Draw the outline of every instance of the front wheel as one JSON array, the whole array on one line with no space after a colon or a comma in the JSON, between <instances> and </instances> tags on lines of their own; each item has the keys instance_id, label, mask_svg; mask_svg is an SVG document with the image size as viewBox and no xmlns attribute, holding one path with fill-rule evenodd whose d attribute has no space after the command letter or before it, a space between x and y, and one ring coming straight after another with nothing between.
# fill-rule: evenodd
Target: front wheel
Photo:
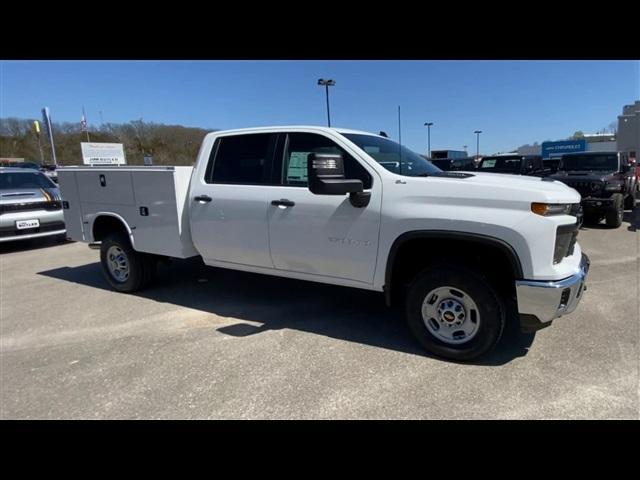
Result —
<instances>
[{"instance_id":1,"label":"front wheel","mask_svg":"<svg viewBox=\"0 0 640 480\"><path fill-rule=\"evenodd\" d=\"M623 218L624 212L624 199L622 194L618 193L612 195L612 205L605 215L606 223L607 226L613 228L617 228L621 226Z\"/></svg>"},{"instance_id":2,"label":"front wheel","mask_svg":"<svg viewBox=\"0 0 640 480\"><path fill-rule=\"evenodd\" d=\"M461 266L440 265L431 267L419 274L409 288L406 307L407 322L413 334L426 350L436 355L458 361L466 361L474 359L486 353L496 345L502 334L505 324L505 310L504 303L487 280L475 271Z\"/></svg>"},{"instance_id":3,"label":"front wheel","mask_svg":"<svg viewBox=\"0 0 640 480\"><path fill-rule=\"evenodd\" d=\"M121 234L111 234L102 241L100 254L103 271L108 282L117 291L129 293L142 289L151 281L155 274L157 267L157 262L153 255L138 252L132 248L128 238Z\"/></svg>"}]
</instances>

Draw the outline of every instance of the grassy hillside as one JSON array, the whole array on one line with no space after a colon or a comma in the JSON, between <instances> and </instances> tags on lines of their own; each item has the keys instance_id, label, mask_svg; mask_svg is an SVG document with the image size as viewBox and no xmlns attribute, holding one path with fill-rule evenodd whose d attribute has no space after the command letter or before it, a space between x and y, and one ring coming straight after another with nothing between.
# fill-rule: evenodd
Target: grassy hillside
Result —
<instances>
[{"instance_id":1,"label":"grassy hillside","mask_svg":"<svg viewBox=\"0 0 640 480\"><path fill-rule=\"evenodd\" d=\"M128 165L143 165L143 155L151 155L155 165L192 165L197 155L202 139L209 131L205 129L143 122L142 119L123 124L105 124L99 127L90 128L89 134L91 142L110 142L123 143ZM12 157L23 158L28 161L40 161L37 137L32 129L33 119L0 118L0 157ZM54 123L53 127L57 162L61 165L77 165L82 164L80 143L86 141L86 133L81 131L78 123ZM44 157L44 163L52 163L51 148L47 137L41 131L41 141Z\"/></svg>"}]
</instances>

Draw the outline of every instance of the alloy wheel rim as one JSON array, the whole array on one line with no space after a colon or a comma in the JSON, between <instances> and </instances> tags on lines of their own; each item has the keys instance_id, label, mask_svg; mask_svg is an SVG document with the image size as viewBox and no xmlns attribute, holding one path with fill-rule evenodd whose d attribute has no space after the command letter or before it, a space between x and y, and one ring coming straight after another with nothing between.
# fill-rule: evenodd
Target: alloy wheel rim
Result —
<instances>
[{"instance_id":1,"label":"alloy wheel rim","mask_svg":"<svg viewBox=\"0 0 640 480\"><path fill-rule=\"evenodd\" d=\"M107 266L110 274L115 280L121 283L125 282L129 277L130 271L129 260L123 249L114 245L109 248L107 252Z\"/></svg>"},{"instance_id":2,"label":"alloy wheel rim","mask_svg":"<svg viewBox=\"0 0 640 480\"><path fill-rule=\"evenodd\" d=\"M425 297L421 309L423 322L428 331L439 340L447 344L460 345L468 342L476 336L480 326L480 313L476 304L472 297L462 290L451 286L443 286L431 290Z\"/></svg>"}]
</instances>

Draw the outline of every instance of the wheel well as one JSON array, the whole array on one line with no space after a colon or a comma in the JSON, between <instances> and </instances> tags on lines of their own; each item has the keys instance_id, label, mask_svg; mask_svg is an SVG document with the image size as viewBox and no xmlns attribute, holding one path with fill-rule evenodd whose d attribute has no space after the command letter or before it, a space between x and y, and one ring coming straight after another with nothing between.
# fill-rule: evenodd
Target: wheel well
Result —
<instances>
[{"instance_id":1,"label":"wheel well","mask_svg":"<svg viewBox=\"0 0 640 480\"><path fill-rule=\"evenodd\" d=\"M454 236L438 236L434 237L424 237L418 236L404 240L396 248L392 248L387 269L385 288L388 303L396 304L401 300L407 287L418 273L431 264L438 262L448 262L461 264L478 271L484 275L499 292L515 296L515 287L514 280L522 277L521 267L517 258L508 245L495 241L479 238L466 238Z\"/></svg>"},{"instance_id":2,"label":"wheel well","mask_svg":"<svg viewBox=\"0 0 640 480\"><path fill-rule=\"evenodd\" d=\"M101 215L94 220L92 232L94 241L101 241L108 235L112 233L121 233L128 238L128 231L125 225L122 221L115 217L107 215Z\"/></svg>"}]
</instances>

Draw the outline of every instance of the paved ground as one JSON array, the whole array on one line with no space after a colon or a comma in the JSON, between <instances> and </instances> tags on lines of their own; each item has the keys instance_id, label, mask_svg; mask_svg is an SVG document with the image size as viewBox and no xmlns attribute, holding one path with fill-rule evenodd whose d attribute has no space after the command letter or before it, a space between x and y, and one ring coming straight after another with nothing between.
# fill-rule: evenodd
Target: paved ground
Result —
<instances>
[{"instance_id":1,"label":"paved ground","mask_svg":"<svg viewBox=\"0 0 640 480\"><path fill-rule=\"evenodd\" d=\"M577 312L532 337L510 332L501 346L480 364L460 365L428 357L417 347L397 313L384 309L382 296L374 293L209 268L191 260L163 268L157 286L137 296L112 293L100 273L97 253L78 243L35 242L0 246L0 418L539 418L640 418L640 313L638 284L640 280L640 209L634 219L628 211L623 226L615 231L593 225L582 230L579 241L592 260L589 289Z\"/></svg>"}]
</instances>

